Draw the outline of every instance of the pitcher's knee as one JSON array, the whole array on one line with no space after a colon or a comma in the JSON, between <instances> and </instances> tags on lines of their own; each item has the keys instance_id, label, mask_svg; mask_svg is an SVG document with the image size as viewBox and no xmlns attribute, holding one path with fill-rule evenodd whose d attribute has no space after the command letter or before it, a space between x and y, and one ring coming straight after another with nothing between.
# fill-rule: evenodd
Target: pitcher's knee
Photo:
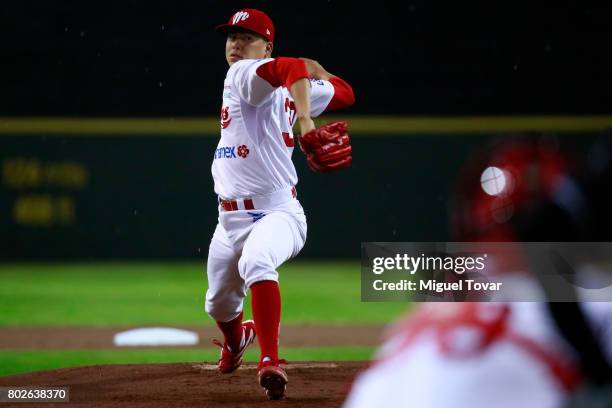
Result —
<instances>
[{"instance_id":1,"label":"pitcher's knee","mask_svg":"<svg viewBox=\"0 0 612 408\"><path fill-rule=\"evenodd\" d=\"M241 312L243 307L242 302L233 303L229 302L223 303L219 302L215 302L211 300L207 299L205 303L205 310L211 318L216 321L223 322L229 321L235 318Z\"/></svg>"},{"instance_id":2,"label":"pitcher's knee","mask_svg":"<svg viewBox=\"0 0 612 408\"><path fill-rule=\"evenodd\" d=\"M247 287L250 287L253 283L264 280L278 281L278 274L272 261L267 256L251 256L243 254L238 263L238 269L241 276L244 280Z\"/></svg>"}]
</instances>

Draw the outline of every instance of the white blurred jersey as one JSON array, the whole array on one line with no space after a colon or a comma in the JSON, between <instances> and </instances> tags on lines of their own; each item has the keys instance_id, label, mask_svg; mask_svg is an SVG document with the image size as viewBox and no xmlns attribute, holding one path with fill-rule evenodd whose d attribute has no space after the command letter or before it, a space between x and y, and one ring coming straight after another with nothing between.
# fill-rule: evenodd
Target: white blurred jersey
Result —
<instances>
[{"instance_id":1,"label":"white blurred jersey","mask_svg":"<svg viewBox=\"0 0 612 408\"><path fill-rule=\"evenodd\" d=\"M257 70L260 66L273 60L269 58L256 60L252 59L238 61L229 68L224 82L223 103L221 110L221 137L214 155L212 170L215 192L223 198L235 199L266 194L296 185L298 181L296 171L291 159L294 143L292 127L296 119L295 105L286 87L274 87L267 81L257 75ZM334 86L328 81L311 79L311 116L315 117L321 114L329 104L334 94Z\"/></svg>"},{"instance_id":2,"label":"white blurred jersey","mask_svg":"<svg viewBox=\"0 0 612 408\"><path fill-rule=\"evenodd\" d=\"M494 303L464 304L436 304L423 306L411 317L397 325L393 333L379 352L379 361L358 377L343 408L413 407L426 408L561 408L576 383L575 354L558 332L543 303L516 303L508 304ZM612 340L609 322L612 315L611 303L584 303L582 308L602 342L610 359Z\"/></svg>"}]
</instances>

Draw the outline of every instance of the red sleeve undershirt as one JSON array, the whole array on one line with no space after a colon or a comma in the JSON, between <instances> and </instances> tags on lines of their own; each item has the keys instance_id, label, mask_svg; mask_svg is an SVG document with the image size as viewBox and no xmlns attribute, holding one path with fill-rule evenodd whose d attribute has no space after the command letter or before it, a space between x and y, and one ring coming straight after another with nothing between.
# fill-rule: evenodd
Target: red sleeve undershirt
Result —
<instances>
[{"instance_id":1,"label":"red sleeve undershirt","mask_svg":"<svg viewBox=\"0 0 612 408\"><path fill-rule=\"evenodd\" d=\"M305 62L299 58L279 57L262 65L257 68L256 74L260 77L268 82L274 87L284 86L289 89L293 83L300 79L309 77Z\"/></svg>"},{"instance_id":2,"label":"red sleeve undershirt","mask_svg":"<svg viewBox=\"0 0 612 408\"><path fill-rule=\"evenodd\" d=\"M309 77L305 62L299 58L280 57L259 66L256 71L257 75L268 82L274 87L284 86L289 89L293 83L300 79ZM352 88L349 84L339 77L333 76L328 80L334 88L334 95L325 110L327 111L339 109L351 106L355 101L354 94Z\"/></svg>"},{"instance_id":3,"label":"red sleeve undershirt","mask_svg":"<svg viewBox=\"0 0 612 408\"><path fill-rule=\"evenodd\" d=\"M345 108L354 104L355 99L352 87L349 84L339 77L333 75L328 81L334 86L334 94L330 102L324 111L336 110L337 109Z\"/></svg>"}]
</instances>

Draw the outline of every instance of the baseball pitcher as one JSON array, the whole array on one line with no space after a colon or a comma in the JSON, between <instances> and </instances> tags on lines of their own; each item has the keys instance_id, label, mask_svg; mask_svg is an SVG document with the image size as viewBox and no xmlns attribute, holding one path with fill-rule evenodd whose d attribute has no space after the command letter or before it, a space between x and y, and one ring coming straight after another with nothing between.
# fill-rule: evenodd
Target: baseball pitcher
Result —
<instances>
[{"instance_id":1,"label":"baseball pitcher","mask_svg":"<svg viewBox=\"0 0 612 408\"><path fill-rule=\"evenodd\" d=\"M303 58L272 57L275 31L272 20L264 12L253 9L242 9L232 15L227 23L215 28L226 37L225 54L229 67L224 83L220 122L221 136L213 157L212 171L215 191L219 201L219 218L209 249L207 266L208 288L205 307L207 312L216 322L224 337L224 342L215 341L222 348L218 366L220 373L231 373L241 365L244 351L258 335L261 354L258 369L258 381L270 399L283 399L288 378L282 367L278 351L281 304L277 268L285 261L297 255L305 243L307 227L304 211L297 198L297 174L291 159L295 144L292 128L297 120L301 129L300 146L307 156L308 165L313 171L322 172L333 171L350 166L352 158L346 122L336 122L316 129L312 119L325 111L351 106L354 101L353 90L344 80L330 74L316 61ZM251 292L253 321L243 321L243 301L249 288Z\"/></svg>"}]
</instances>

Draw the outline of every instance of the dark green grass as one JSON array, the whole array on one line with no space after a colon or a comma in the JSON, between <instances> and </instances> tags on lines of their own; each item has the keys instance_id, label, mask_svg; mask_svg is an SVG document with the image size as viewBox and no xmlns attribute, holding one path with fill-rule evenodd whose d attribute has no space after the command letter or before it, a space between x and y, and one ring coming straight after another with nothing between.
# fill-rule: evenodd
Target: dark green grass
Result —
<instances>
[{"instance_id":1,"label":"dark green grass","mask_svg":"<svg viewBox=\"0 0 612 408\"><path fill-rule=\"evenodd\" d=\"M217 361L219 354L218 350L212 349L158 349L144 350L64 350L42 351L21 351L17 350L5 351L0 351L0 376L69 367L104 364L164 363L187 362L200 363L204 362L213 363ZM361 361L366 360L371 356L373 349L365 347L340 347L336 348L318 348L282 349L282 357L290 361ZM254 348L246 350L245 359L248 363L257 361L258 351Z\"/></svg>"},{"instance_id":2,"label":"dark green grass","mask_svg":"<svg viewBox=\"0 0 612 408\"><path fill-rule=\"evenodd\" d=\"M203 310L206 281L204 264L195 263L90 263L86 264L28 264L0 265L0 325L28 325L51 326L74 325L84 326L123 325L211 325L212 321ZM295 324L304 323L331 323L335 324L358 323L382 323L390 321L408 308L406 303L361 303L360 298L360 271L358 262L295 262L283 266L279 271L283 303L283 322ZM247 298L246 316L250 315L250 303Z\"/></svg>"},{"instance_id":3,"label":"dark green grass","mask_svg":"<svg viewBox=\"0 0 612 408\"><path fill-rule=\"evenodd\" d=\"M204 265L199 263L108 263L82 264L0 264L0 326L48 326L165 325L169 326L212 325L212 321L203 311L206 278ZM407 310L408 305L400 303L361 303L360 298L360 274L358 262L291 262L280 269L283 304L283 323L296 324L349 324L386 323ZM6 375L66 367L102 364L195 362L215 362L219 352L213 349L176 348L172 349L100 350L0 350L0 375ZM282 356L291 361L367 360L374 349L366 347L314 348L282 349ZM257 350L251 348L246 355L248 362L257 360ZM246 316L250 315L249 299L247 299Z\"/></svg>"}]
</instances>

